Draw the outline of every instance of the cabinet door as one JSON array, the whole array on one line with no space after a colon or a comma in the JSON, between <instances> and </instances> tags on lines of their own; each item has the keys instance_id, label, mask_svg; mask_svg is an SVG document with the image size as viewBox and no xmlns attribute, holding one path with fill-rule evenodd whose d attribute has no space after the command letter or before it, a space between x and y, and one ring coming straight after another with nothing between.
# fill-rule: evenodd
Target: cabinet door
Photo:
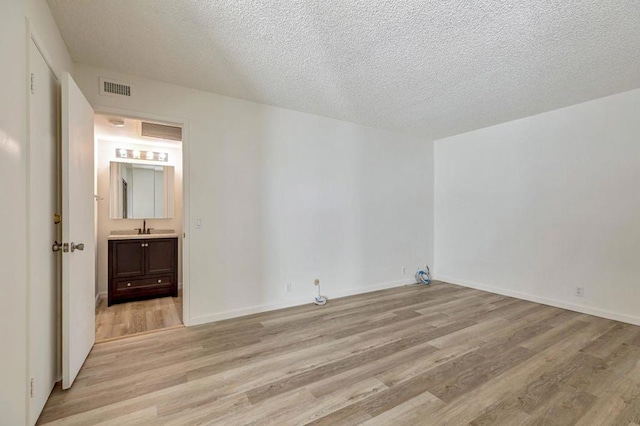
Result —
<instances>
[{"instance_id":1,"label":"cabinet door","mask_svg":"<svg viewBox=\"0 0 640 426\"><path fill-rule=\"evenodd\" d=\"M176 244L177 240L173 239L152 239L146 240L147 246L146 248L147 252L147 268L146 270L147 274L169 273L174 271L176 267Z\"/></svg>"},{"instance_id":2,"label":"cabinet door","mask_svg":"<svg viewBox=\"0 0 640 426\"><path fill-rule=\"evenodd\" d=\"M113 241L112 252L113 257L112 266L113 278L145 275L145 240L128 240L126 241Z\"/></svg>"}]
</instances>

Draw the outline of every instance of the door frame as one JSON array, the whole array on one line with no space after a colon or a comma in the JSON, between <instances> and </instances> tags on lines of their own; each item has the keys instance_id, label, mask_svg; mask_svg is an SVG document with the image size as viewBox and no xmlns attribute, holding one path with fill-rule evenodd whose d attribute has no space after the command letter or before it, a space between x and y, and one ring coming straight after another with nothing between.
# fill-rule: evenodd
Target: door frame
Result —
<instances>
[{"instance_id":1,"label":"door frame","mask_svg":"<svg viewBox=\"0 0 640 426\"><path fill-rule=\"evenodd\" d=\"M26 82L30 82L31 69L30 52L32 41L54 77L58 85L57 96L57 127L56 131L57 147L56 160L58 172L56 184L58 214L61 210L62 205L61 198L61 118L60 95L61 73L55 66L51 56L43 43L44 38L40 36L29 18L25 18L26 26L26 37L25 41L26 53ZM30 395L30 384L32 375L31 362L32 351L31 342L32 327L31 318L31 307L34 294L31 273L31 258L27 256L26 263L27 267L26 278L26 328L27 332L26 345L26 354L27 364L25 381L27 390L25 397L26 401L26 419L30 421L33 400ZM62 334L61 285L62 281L61 270L62 261L61 257L57 255L58 271L55 284L58 288L58 313L57 334L56 338L58 351L58 356L56 360L56 381L62 381ZM30 116L31 106L31 98L30 83L25 87L26 105L26 152L31 152L32 142L32 134L31 130L32 124ZM30 178L31 166L30 154L26 157L25 166L27 193L31 193L31 182ZM30 240L31 228L27 226L26 233L27 254L30 250ZM30 221L30 208L29 197L27 197L26 203L27 225ZM61 228L58 228L58 239L61 239Z\"/></svg>"},{"instance_id":2,"label":"door frame","mask_svg":"<svg viewBox=\"0 0 640 426\"><path fill-rule=\"evenodd\" d=\"M175 124L182 127L182 196L183 209L182 230L182 319L184 326L192 326L190 304L190 259L189 255L190 251L190 243L191 235L189 235L190 197L189 184L190 180L189 157L189 122L186 118L168 116L146 112L139 111L101 105L92 105L96 114L113 115L140 120L146 120L163 122L169 124Z\"/></svg>"}]
</instances>

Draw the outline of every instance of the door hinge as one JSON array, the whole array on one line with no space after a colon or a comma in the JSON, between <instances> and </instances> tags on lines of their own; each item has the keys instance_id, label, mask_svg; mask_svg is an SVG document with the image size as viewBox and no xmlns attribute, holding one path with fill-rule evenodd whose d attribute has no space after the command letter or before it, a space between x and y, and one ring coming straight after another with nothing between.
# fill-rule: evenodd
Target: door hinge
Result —
<instances>
[{"instance_id":1,"label":"door hinge","mask_svg":"<svg viewBox=\"0 0 640 426\"><path fill-rule=\"evenodd\" d=\"M32 94L35 94L35 75L36 74L32 73L30 75L30 89Z\"/></svg>"},{"instance_id":2,"label":"door hinge","mask_svg":"<svg viewBox=\"0 0 640 426\"><path fill-rule=\"evenodd\" d=\"M30 397L33 398L34 398L35 394L35 380L36 379L32 378L30 380Z\"/></svg>"},{"instance_id":3,"label":"door hinge","mask_svg":"<svg viewBox=\"0 0 640 426\"><path fill-rule=\"evenodd\" d=\"M61 220L61 216L60 215L56 213L55 215L54 213L54 224L60 224Z\"/></svg>"}]
</instances>

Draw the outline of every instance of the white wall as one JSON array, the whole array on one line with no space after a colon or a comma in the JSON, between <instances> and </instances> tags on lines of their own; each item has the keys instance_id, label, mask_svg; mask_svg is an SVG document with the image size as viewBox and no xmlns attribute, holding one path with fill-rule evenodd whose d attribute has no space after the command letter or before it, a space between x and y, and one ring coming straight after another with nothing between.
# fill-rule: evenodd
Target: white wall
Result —
<instances>
[{"instance_id":1,"label":"white wall","mask_svg":"<svg viewBox=\"0 0 640 426\"><path fill-rule=\"evenodd\" d=\"M0 300L0 366L0 419L8 424L20 425L25 423L27 395L26 379L27 369L27 303L26 268L26 91L26 28L24 18L26 11L23 3L9 0L1 0L0 5L0 40L0 92L2 96L0 100L0 193L5 200L0 211L0 223L5 224L3 231L4 244L0 245L0 269L3 275L2 296Z\"/></svg>"},{"instance_id":2,"label":"white wall","mask_svg":"<svg viewBox=\"0 0 640 426\"><path fill-rule=\"evenodd\" d=\"M366 291L411 281L417 266L432 261L432 142L335 120L268 106L134 77L76 64L75 79L92 104L171 117L182 117L188 120L187 156L190 167L190 215L186 243L190 245L190 323L198 323L268 309L311 301L314 291L313 278L321 278L323 292L330 297ZM102 75L135 84L134 99L98 95L98 79ZM203 229L195 229L195 218L203 219ZM286 281L292 282L293 293L285 294ZM407 266L407 275L400 274L401 266Z\"/></svg>"},{"instance_id":3,"label":"white wall","mask_svg":"<svg viewBox=\"0 0 640 426\"><path fill-rule=\"evenodd\" d=\"M149 150L151 146L132 143L98 139L97 144L97 165L98 195L103 199L97 203L98 227L98 253L97 266L98 282L97 291L102 297L106 297L108 286L108 237L112 231L132 230L142 227L142 219L110 219L109 215L110 175L110 161L129 162L135 162L116 157L116 149L123 148L128 149ZM153 150L168 153L168 161L160 164L175 167L175 201L174 217L169 219L153 219L147 220L147 226L156 229L174 229L178 234L182 232L183 217L182 200L182 151L178 144L174 147L154 147ZM180 251L178 275L180 280L182 270L182 255ZM131 202L128 208L131 209Z\"/></svg>"},{"instance_id":4,"label":"white wall","mask_svg":"<svg viewBox=\"0 0 640 426\"><path fill-rule=\"evenodd\" d=\"M440 279L640 324L640 287L638 283L638 258L640 251L640 90L636 90L436 141L435 146L435 230L436 274ZM584 297L576 297L574 293L577 286L584 286Z\"/></svg>"}]
</instances>

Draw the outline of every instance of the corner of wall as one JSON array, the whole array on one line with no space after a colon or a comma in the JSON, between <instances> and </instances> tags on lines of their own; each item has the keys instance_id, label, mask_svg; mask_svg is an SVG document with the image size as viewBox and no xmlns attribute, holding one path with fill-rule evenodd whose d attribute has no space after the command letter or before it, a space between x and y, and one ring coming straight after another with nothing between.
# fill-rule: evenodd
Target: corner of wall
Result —
<instances>
[{"instance_id":1,"label":"corner of wall","mask_svg":"<svg viewBox=\"0 0 640 426\"><path fill-rule=\"evenodd\" d=\"M535 295L527 292L523 292L502 288L487 284L474 281L463 280L446 276L437 276L436 280L448 283L514 298L551 306L572 311L636 325L640 326L640 316L635 316L623 314L607 310L580 304L569 303L558 299Z\"/></svg>"}]
</instances>

